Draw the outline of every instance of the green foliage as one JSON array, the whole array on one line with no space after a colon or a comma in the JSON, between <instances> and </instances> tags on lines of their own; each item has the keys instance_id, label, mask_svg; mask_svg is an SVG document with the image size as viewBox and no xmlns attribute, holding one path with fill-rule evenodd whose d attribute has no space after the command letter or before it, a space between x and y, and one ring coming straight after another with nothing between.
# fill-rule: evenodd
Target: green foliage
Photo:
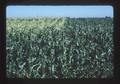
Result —
<instances>
[{"instance_id":1,"label":"green foliage","mask_svg":"<svg viewBox=\"0 0 120 84\"><path fill-rule=\"evenodd\" d=\"M102 78L113 77L113 35L113 20L111 17L110 19L104 18L72 18L66 17L64 18L13 18L8 18L6 24L6 48L7 52L6 61L6 71L7 77L12 78L66 78Z\"/></svg>"}]
</instances>

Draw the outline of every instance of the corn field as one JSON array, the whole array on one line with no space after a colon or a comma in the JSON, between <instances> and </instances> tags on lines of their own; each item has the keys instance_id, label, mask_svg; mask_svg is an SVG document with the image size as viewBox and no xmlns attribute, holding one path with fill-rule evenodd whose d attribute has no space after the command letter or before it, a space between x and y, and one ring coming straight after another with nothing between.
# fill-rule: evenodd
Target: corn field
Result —
<instances>
[{"instance_id":1,"label":"corn field","mask_svg":"<svg viewBox=\"0 0 120 84\"><path fill-rule=\"evenodd\" d=\"M52 18L48 17L45 17L41 18L7 18L6 21L6 54L7 52L6 59L6 76L9 78L109 78L113 77L113 68L114 70L113 61L113 18L75 18L65 17L57 18L59 17Z\"/></svg>"}]
</instances>

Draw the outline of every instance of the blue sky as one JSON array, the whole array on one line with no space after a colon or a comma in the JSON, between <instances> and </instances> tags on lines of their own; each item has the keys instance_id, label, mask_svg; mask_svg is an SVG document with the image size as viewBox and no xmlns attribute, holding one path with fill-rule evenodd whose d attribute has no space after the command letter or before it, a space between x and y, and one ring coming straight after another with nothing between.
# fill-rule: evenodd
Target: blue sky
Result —
<instances>
[{"instance_id":1,"label":"blue sky","mask_svg":"<svg viewBox=\"0 0 120 84\"><path fill-rule=\"evenodd\" d=\"M104 6L106 5L102 6L103 5L99 6L21 6L17 5L15 6L7 6L6 11L6 17L34 17L41 16L45 17L43 16L47 17L45 16L52 17L50 16L57 17L67 17L65 16L70 17L104 17L106 16L113 17L113 7L111 6Z\"/></svg>"}]
</instances>

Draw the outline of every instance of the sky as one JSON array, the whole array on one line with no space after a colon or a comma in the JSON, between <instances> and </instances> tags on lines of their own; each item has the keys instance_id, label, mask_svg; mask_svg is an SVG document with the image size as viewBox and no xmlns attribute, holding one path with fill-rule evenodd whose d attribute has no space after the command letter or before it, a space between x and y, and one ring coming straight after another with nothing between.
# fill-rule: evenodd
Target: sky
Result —
<instances>
[{"instance_id":1,"label":"sky","mask_svg":"<svg viewBox=\"0 0 120 84\"><path fill-rule=\"evenodd\" d=\"M104 5L103 7L102 5L100 6L96 5L98 6L88 6L90 5L86 6L87 5L83 6L73 6L75 5L71 6L33 6L35 5L27 6L14 5L12 6L7 6L6 11L6 17L40 17L38 16L43 17L52 17L50 16L57 17L103 17L107 16L111 17L115 16L113 14L113 7L111 6L106 5L106 6Z\"/></svg>"}]
</instances>

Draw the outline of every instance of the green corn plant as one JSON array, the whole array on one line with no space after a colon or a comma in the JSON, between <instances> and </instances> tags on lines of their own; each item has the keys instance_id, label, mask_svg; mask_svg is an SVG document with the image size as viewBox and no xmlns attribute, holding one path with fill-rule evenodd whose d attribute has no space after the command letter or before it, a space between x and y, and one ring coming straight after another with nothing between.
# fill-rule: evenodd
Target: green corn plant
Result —
<instances>
[{"instance_id":1,"label":"green corn plant","mask_svg":"<svg viewBox=\"0 0 120 84\"><path fill-rule=\"evenodd\" d=\"M6 74L8 78L106 78L113 77L113 68L114 70L113 61L113 29L113 18L108 18L110 19L104 18L72 18L66 17L58 18L60 17L52 18L48 17L45 17L41 18L7 18L6 23L6 53L7 51L6 60Z\"/></svg>"}]
</instances>

